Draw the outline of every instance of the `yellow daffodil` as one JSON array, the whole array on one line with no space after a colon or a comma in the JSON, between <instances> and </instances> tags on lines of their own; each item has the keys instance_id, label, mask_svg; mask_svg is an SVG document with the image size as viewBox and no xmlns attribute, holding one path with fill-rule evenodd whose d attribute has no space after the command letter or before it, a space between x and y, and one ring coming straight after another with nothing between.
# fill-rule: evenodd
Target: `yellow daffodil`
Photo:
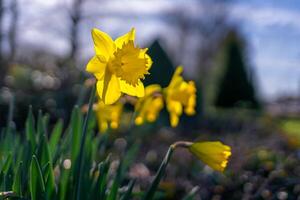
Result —
<instances>
[{"instance_id":1,"label":"yellow daffodil","mask_svg":"<svg viewBox=\"0 0 300 200\"><path fill-rule=\"evenodd\" d=\"M145 88L145 96L142 98L138 99L138 100L135 106L135 112L137 112L138 113L136 118L135 119L135 123L136 125L140 125L144 123L144 121L153 122L158 118L159 113L163 107L163 98L160 92L161 92L161 88L159 85L153 84L155 85L150 85Z\"/></svg>"},{"instance_id":2,"label":"yellow daffodil","mask_svg":"<svg viewBox=\"0 0 300 200\"><path fill-rule=\"evenodd\" d=\"M172 127L176 127L177 126L179 121L179 118L182 114L184 108L184 112L188 115L194 115L195 113L196 99L196 90L195 83L192 81L186 82L181 75L183 69L180 65L176 70L174 74L168 87L164 89L165 91L166 104L168 112L170 113L170 122Z\"/></svg>"},{"instance_id":3,"label":"yellow daffodil","mask_svg":"<svg viewBox=\"0 0 300 200\"><path fill-rule=\"evenodd\" d=\"M135 38L135 29L133 29L126 34L118 38L114 42L109 35L97 29L92 29L92 37L94 42L95 56L88 62L86 69L89 72L94 74L97 80L97 92L102 101L106 104L112 104L118 100L123 92L124 93L133 96L140 97L144 97L144 87L141 81L149 73L148 71L152 64L151 59L147 53L147 49L141 49L135 46L134 42Z\"/></svg>"},{"instance_id":4,"label":"yellow daffodil","mask_svg":"<svg viewBox=\"0 0 300 200\"><path fill-rule=\"evenodd\" d=\"M116 103L112 105L107 105L105 104L101 101L99 101L94 108L96 112L97 120L98 122L99 132L104 133L110 126L112 129L116 129L118 128L120 123L120 119L123 109L123 104L119 102Z\"/></svg>"},{"instance_id":5,"label":"yellow daffodil","mask_svg":"<svg viewBox=\"0 0 300 200\"><path fill-rule=\"evenodd\" d=\"M189 151L193 154L199 159L205 163L213 169L218 171L223 172L227 165L229 157L230 157L231 153L231 149L229 146L225 145L220 142L198 142L196 143L192 143L192 144L188 146Z\"/></svg>"}]
</instances>

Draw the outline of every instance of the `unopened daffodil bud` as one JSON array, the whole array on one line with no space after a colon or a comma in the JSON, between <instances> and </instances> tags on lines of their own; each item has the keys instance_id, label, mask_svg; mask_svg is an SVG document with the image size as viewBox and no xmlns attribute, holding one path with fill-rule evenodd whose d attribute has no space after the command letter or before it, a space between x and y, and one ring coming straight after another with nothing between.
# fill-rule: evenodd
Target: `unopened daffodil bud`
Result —
<instances>
[{"instance_id":1,"label":"unopened daffodil bud","mask_svg":"<svg viewBox=\"0 0 300 200\"><path fill-rule=\"evenodd\" d=\"M189 146L189 151L193 154L199 159L203 162L205 163L213 169L217 171L223 172L227 165L229 157L231 156L231 149L229 146L225 145L218 141L216 142L196 142Z\"/></svg>"},{"instance_id":2,"label":"unopened daffodil bud","mask_svg":"<svg viewBox=\"0 0 300 200\"><path fill-rule=\"evenodd\" d=\"M231 150L230 146L225 145L218 141L200 142L195 142L195 143L183 141L179 141L170 146L175 149L175 148L180 147L186 148L201 161L206 164L213 169L217 171L223 172L227 165L229 157L231 156Z\"/></svg>"}]
</instances>

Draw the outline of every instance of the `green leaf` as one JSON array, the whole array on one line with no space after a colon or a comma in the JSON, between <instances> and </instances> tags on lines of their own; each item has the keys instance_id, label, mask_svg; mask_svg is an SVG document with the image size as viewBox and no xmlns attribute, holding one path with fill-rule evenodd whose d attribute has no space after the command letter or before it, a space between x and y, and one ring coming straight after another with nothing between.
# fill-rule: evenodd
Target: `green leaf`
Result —
<instances>
[{"instance_id":1,"label":"green leaf","mask_svg":"<svg viewBox=\"0 0 300 200\"><path fill-rule=\"evenodd\" d=\"M13 183L12 188L13 192L17 195L21 197L22 197L22 184L21 186L22 182L21 180L22 174L21 175L23 164L21 161L20 164L19 164L15 174Z\"/></svg>"},{"instance_id":2,"label":"green leaf","mask_svg":"<svg viewBox=\"0 0 300 200\"><path fill-rule=\"evenodd\" d=\"M37 135L38 143L42 143L41 142L43 139L43 135L46 134L46 126L45 121L47 121L46 117L44 120L44 118L41 110L39 110L37 124Z\"/></svg>"},{"instance_id":3,"label":"green leaf","mask_svg":"<svg viewBox=\"0 0 300 200\"><path fill-rule=\"evenodd\" d=\"M46 183L45 186L46 193L47 199L52 199L53 192L57 191L56 190L55 180L54 175L54 173L51 162L46 165L44 179Z\"/></svg>"},{"instance_id":4,"label":"green leaf","mask_svg":"<svg viewBox=\"0 0 300 200\"><path fill-rule=\"evenodd\" d=\"M80 110L78 106L75 106L72 112L71 119L71 126L70 130L72 134L72 148L71 159L72 163L75 163L79 153L80 149L80 144L82 128L82 116Z\"/></svg>"},{"instance_id":5,"label":"green leaf","mask_svg":"<svg viewBox=\"0 0 300 200\"><path fill-rule=\"evenodd\" d=\"M168 150L168 151L158 170L154 179L151 184L149 189L148 190L145 194L143 198L143 200L152 200L154 196L160 182L160 181L165 174L165 171L169 161L173 152L173 147L171 146Z\"/></svg>"},{"instance_id":6,"label":"green leaf","mask_svg":"<svg viewBox=\"0 0 300 200\"><path fill-rule=\"evenodd\" d=\"M47 138L45 134L44 133L41 139L43 140L40 142L41 146L41 165L44 165L49 162L51 165L52 167L52 158L51 153L49 149L49 144L48 146Z\"/></svg>"},{"instance_id":7,"label":"green leaf","mask_svg":"<svg viewBox=\"0 0 300 200\"><path fill-rule=\"evenodd\" d=\"M8 156L1 170L1 171L3 174L7 174L8 171L11 165L12 161L12 157L11 153L9 154L8 155Z\"/></svg>"},{"instance_id":8,"label":"green leaf","mask_svg":"<svg viewBox=\"0 0 300 200\"><path fill-rule=\"evenodd\" d=\"M131 195L132 197L132 192L134 184L135 184L135 180L134 180L130 181L130 182L128 186L128 188L126 192L122 198L119 200L128 200L132 199Z\"/></svg>"},{"instance_id":9,"label":"green leaf","mask_svg":"<svg viewBox=\"0 0 300 200\"><path fill-rule=\"evenodd\" d=\"M105 194L107 183L107 177L110 164L110 160L109 162L110 157L108 156L105 161L100 163L98 167L99 175L95 186L93 190L94 194L93 195L94 199L107 199L105 198Z\"/></svg>"},{"instance_id":10,"label":"green leaf","mask_svg":"<svg viewBox=\"0 0 300 200\"><path fill-rule=\"evenodd\" d=\"M32 151L34 151L36 146L35 127L34 129L35 125L34 118L32 112L32 106L30 106L29 109L27 118L25 126L26 126L26 137L28 141L30 141Z\"/></svg>"},{"instance_id":11,"label":"green leaf","mask_svg":"<svg viewBox=\"0 0 300 200\"><path fill-rule=\"evenodd\" d=\"M44 131L47 131L48 129L49 122L50 118L50 116L47 112L43 117L43 119L42 117ZM47 135L47 132L44 133Z\"/></svg>"},{"instance_id":12,"label":"green leaf","mask_svg":"<svg viewBox=\"0 0 300 200\"><path fill-rule=\"evenodd\" d=\"M71 182L70 177L69 179L70 175L70 170L68 169L64 169L62 166L60 169L61 173L60 177L61 176L60 180L58 184L59 184L58 188L59 192L59 199L61 200L65 200L68 192L69 187L70 188L72 188L73 185L68 183Z\"/></svg>"},{"instance_id":13,"label":"green leaf","mask_svg":"<svg viewBox=\"0 0 300 200\"><path fill-rule=\"evenodd\" d=\"M30 188L31 198L32 200L36 200L43 199L45 191L45 185L41 169L40 165L35 155L33 155L30 167Z\"/></svg>"},{"instance_id":14,"label":"green leaf","mask_svg":"<svg viewBox=\"0 0 300 200\"><path fill-rule=\"evenodd\" d=\"M107 199L110 200L115 200L117 198L118 194L118 189L121 183L122 177L122 170L123 164L121 160L119 165L117 172L112 185L109 195Z\"/></svg>"},{"instance_id":15,"label":"green leaf","mask_svg":"<svg viewBox=\"0 0 300 200\"><path fill-rule=\"evenodd\" d=\"M54 155L55 153L55 151L61 137L61 136L63 129L63 121L60 119L55 125L51 134L49 142L49 146L51 154Z\"/></svg>"},{"instance_id":16,"label":"green leaf","mask_svg":"<svg viewBox=\"0 0 300 200\"><path fill-rule=\"evenodd\" d=\"M193 187L191 191L182 199L184 200L193 200L195 196L199 189L199 187L197 186L195 187Z\"/></svg>"},{"instance_id":17,"label":"green leaf","mask_svg":"<svg viewBox=\"0 0 300 200\"><path fill-rule=\"evenodd\" d=\"M92 114L93 110L93 105L95 100L96 86L94 85L92 89L91 94L89 100L88 111L84 121L83 128L81 134L80 143L80 147L78 161L77 159L75 164L76 164L75 168L76 170L77 168L76 173L78 169L78 179L75 183L75 191L74 189L76 199L79 200L81 197L82 178L83 178L84 169L83 165L84 157L85 151L84 153L85 148L86 136L87 136L88 126L89 120Z\"/></svg>"}]
</instances>

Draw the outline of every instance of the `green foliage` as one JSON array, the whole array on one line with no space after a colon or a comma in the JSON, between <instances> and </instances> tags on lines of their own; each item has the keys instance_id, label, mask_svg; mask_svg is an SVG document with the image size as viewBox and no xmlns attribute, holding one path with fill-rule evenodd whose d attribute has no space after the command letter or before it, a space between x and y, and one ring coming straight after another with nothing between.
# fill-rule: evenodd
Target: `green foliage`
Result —
<instances>
[{"instance_id":1,"label":"green foliage","mask_svg":"<svg viewBox=\"0 0 300 200\"><path fill-rule=\"evenodd\" d=\"M219 107L229 108L236 107L259 108L259 103L256 96L255 87L253 83L253 75L247 65L245 59L244 51L242 42L239 38L236 32L232 31L228 36L225 45L225 52L224 73L219 83L218 92L215 101L215 105Z\"/></svg>"},{"instance_id":2,"label":"green foliage","mask_svg":"<svg viewBox=\"0 0 300 200\"><path fill-rule=\"evenodd\" d=\"M111 162L110 157L105 158L105 155L100 155L96 153L104 143L101 141L104 137L94 136L93 131L95 127L94 119L90 119L87 123L86 136L86 142L88 145L83 146L85 154L83 158L82 167L82 183L80 188L82 196L77 198L74 186L78 183L78 165L80 153L80 146L82 139L83 121L83 117L78 107L74 107L71 120L67 130L63 133L63 124L60 119L54 127L49 138L47 136L47 117L40 112L35 127L35 119L30 107L28 113L28 117L26 121L26 137L18 139L19 135L15 135L16 139L12 139L13 131L3 132L1 136L0 145L0 189L2 197L13 196L18 198L33 199L71 199L106 199L117 199L121 198L126 199L131 196L134 182L130 182L127 187L128 191L124 194L119 194L119 188L123 186L122 181L126 177L124 172L133 161L133 154L136 150L129 150L129 153L124 156L129 159L123 163L127 166L120 164L116 174L113 179L108 175ZM97 168L93 166L93 162L98 162ZM113 181L112 187L107 183Z\"/></svg>"},{"instance_id":3,"label":"green foliage","mask_svg":"<svg viewBox=\"0 0 300 200\"><path fill-rule=\"evenodd\" d=\"M45 200L56 199L64 200L67 199L101 199L114 200L119 199L126 200L134 198L136 196L144 196L143 192L137 194L133 192L135 180L128 180L127 171L134 161L140 148L140 142L132 142L126 153L120 157L119 163L115 174L110 174L112 158L102 149L108 146L107 142L109 141L107 135L96 135L92 133L96 126L93 114L83 120L84 117L79 108L74 107L70 123L64 132L62 120L60 120L56 123L51 131L48 131L48 114L44 115L40 111L37 120L34 116L30 107L26 123L25 135L16 134L12 129L2 132L0 143L0 198L30 199L34 200L47 199ZM146 199L154 199L158 185L165 172L165 168L168 162L165 159L154 181L145 195ZM79 178L81 172L81 185ZM48 136L47 132L52 133ZM92 105L93 100L89 102ZM81 145L85 141L85 145Z\"/></svg>"},{"instance_id":4,"label":"green foliage","mask_svg":"<svg viewBox=\"0 0 300 200\"><path fill-rule=\"evenodd\" d=\"M134 193L135 180L128 179L128 170L135 160L141 145L139 140L128 140L129 145L126 153L123 151L118 160L114 160L114 163L119 163L117 167L111 164L112 160L110 155L107 151L109 139L109 135L95 135L94 132L96 125L92 109L95 97L95 87L93 87L92 94L90 98L88 113L84 116L79 107L75 106L72 112L70 123L64 129L62 120L55 123L53 129L49 131L49 115L39 111L37 119L34 115L30 106L25 126L25 135L19 134L13 129L4 129L1 134L0 147L0 199L4 198L23 199L42 200L61 199L59 200L72 199L94 199L113 200L120 199L125 200L143 197L148 200L160 198L165 194L157 192L161 179L164 177L166 168L174 148L170 148L147 192ZM111 173L113 166L114 166L115 172Z\"/></svg>"}]
</instances>

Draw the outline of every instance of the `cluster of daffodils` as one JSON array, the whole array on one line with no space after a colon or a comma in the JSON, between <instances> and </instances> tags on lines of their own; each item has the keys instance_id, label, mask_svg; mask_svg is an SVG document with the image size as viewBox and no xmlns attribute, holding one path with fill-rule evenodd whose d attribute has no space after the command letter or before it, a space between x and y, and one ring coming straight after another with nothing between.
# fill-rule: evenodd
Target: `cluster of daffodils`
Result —
<instances>
[{"instance_id":1,"label":"cluster of daffodils","mask_svg":"<svg viewBox=\"0 0 300 200\"><path fill-rule=\"evenodd\" d=\"M165 89L156 84L150 85L145 88L142 81L149 73L152 63L151 57L147 54L147 48L143 49L135 46L135 28L124 35L114 40L107 34L97 29L92 29L92 36L94 43L95 55L87 65L86 70L94 75L96 79L96 83L98 102L94 107L97 115L100 132L105 132L109 127L115 129L119 127L124 104L129 97L134 97L128 102L134 104L136 116L134 120L136 125L141 125L146 122L154 122L158 117L161 110L165 107L169 113L171 127L177 127L180 117L184 113L191 116L195 114L196 98L196 87L194 81L185 81L182 75L183 67L177 67L169 84ZM231 148L219 142L190 143L185 142L185 145L173 145L173 147L182 146L188 148L190 152L214 169L219 171L223 171L227 164L227 160L231 154Z\"/></svg>"}]
</instances>

